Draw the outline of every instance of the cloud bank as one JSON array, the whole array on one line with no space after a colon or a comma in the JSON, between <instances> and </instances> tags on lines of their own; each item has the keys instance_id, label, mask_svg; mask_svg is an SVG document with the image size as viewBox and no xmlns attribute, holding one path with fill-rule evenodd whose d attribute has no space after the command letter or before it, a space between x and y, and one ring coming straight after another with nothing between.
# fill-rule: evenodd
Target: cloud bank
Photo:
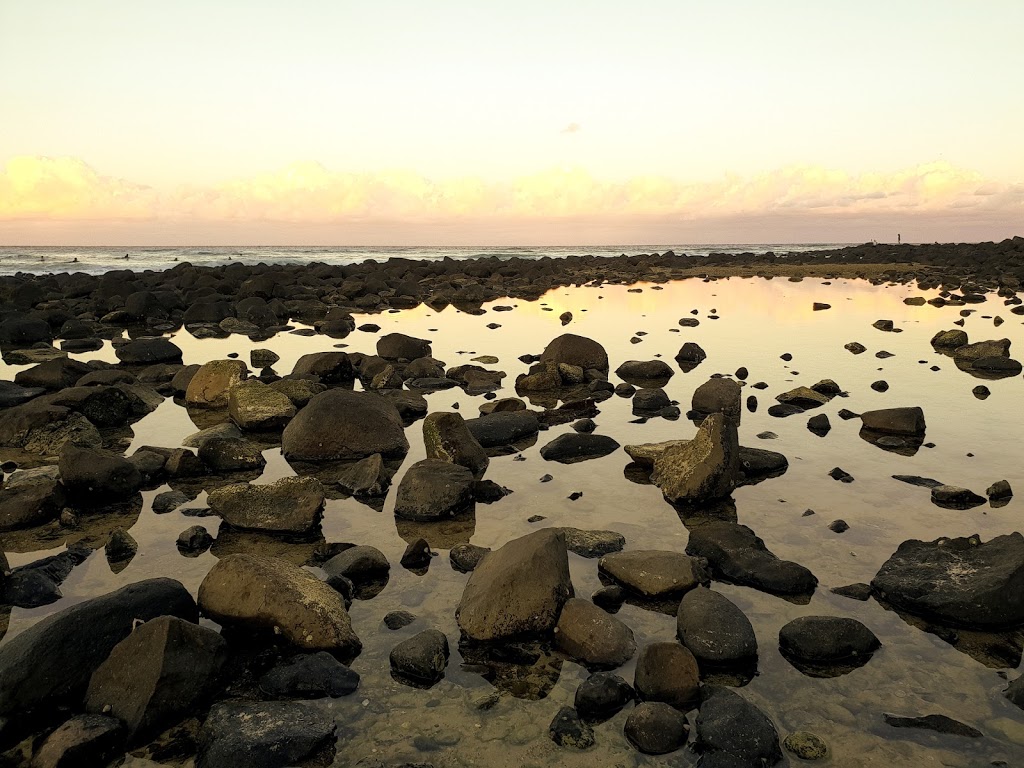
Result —
<instances>
[{"instance_id":1,"label":"cloud bank","mask_svg":"<svg viewBox=\"0 0 1024 768\"><path fill-rule=\"evenodd\" d=\"M144 242L147 235L153 244L214 243L374 244L672 242L750 242L731 233L762 242L887 238L889 227L901 227L910 241L915 226L928 228L915 239L993 239L1015 234L1024 218L1024 183L1001 183L941 161L892 173L853 174L812 166L794 166L750 177L729 176L713 181L693 183L653 176L617 181L599 180L580 168L548 170L501 182L468 177L434 181L407 170L360 174L331 171L314 162L297 163L280 170L212 186L160 189L101 174L79 158L20 157L10 160L0 174L0 239L10 244L96 242Z\"/></svg>"}]
</instances>

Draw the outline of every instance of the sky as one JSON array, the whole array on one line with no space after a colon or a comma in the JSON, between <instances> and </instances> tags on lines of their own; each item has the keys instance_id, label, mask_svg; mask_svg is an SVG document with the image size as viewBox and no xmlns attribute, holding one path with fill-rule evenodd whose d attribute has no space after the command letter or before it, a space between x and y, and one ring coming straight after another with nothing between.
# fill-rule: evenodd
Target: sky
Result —
<instances>
[{"instance_id":1,"label":"sky","mask_svg":"<svg viewBox=\"0 0 1024 768\"><path fill-rule=\"evenodd\" d=\"M476 1L218 0L0 0L0 244L418 244L544 244L888 241L983 240L1024 234L1024 48L1022 0L774 0L662 0L486 3Z\"/></svg>"}]
</instances>

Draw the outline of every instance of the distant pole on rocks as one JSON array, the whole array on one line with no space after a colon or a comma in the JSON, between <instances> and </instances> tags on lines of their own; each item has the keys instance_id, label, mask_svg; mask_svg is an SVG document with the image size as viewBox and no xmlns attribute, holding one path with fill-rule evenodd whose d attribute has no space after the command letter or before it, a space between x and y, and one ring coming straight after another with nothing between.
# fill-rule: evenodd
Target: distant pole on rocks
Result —
<instances>
[{"instance_id":1,"label":"distant pole on rocks","mask_svg":"<svg viewBox=\"0 0 1024 768\"><path fill-rule=\"evenodd\" d=\"M901 234L898 233L897 240L899 246L901 243Z\"/></svg>"}]
</instances>

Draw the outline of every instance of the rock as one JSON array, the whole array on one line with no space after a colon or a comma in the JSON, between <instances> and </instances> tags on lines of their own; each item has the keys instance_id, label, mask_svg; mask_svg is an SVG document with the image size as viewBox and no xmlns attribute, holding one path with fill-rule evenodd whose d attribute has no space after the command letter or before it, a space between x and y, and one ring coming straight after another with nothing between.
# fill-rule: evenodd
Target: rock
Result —
<instances>
[{"instance_id":1,"label":"rock","mask_svg":"<svg viewBox=\"0 0 1024 768\"><path fill-rule=\"evenodd\" d=\"M634 686L640 700L665 702L684 713L696 706L699 696L699 672L696 660L688 649L676 642L657 642L644 646L637 657Z\"/></svg>"},{"instance_id":2,"label":"rock","mask_svg":"<svg viewBox=\"0 0 1024 768\"><path fill-rule=\"evenodd\" d=\"M862 422L864 429L885 434L917 436L924 435L926 427L923 411L920 407L906 407L868 411L861 414Z\"/></svg>"},{"instance_id":3,"label":"rock","mask_svg":"<svg viewBox=\"0 0 1024 768\"><path fill-rule=\"evenodd\" d=\"M734 583L781 595L803 595L813 593L817 585L817 580L809 570L797 563L781 560L766 548L763 541L748 527L734 523L721 521L712 521L691 530L686 552L691 555L706 558L715 577Z\"/></svg>"},{"instance_id":4,"label":"rock","mask_svg":"<svg viewBox=\"0 0 1024 768\"><path fill-rule=\"evenodd\" d=\"M677 750L685 744L689 730L684 714L666 704L659 702L642 702L628 716L624 725L624 733L629 742L642 753L655 755L666 754Z\"/></svg>"},{"instance_id":5,"label":"rock","mask_svg":"<svg viewBox=\"0 0 1024 768\"><path fill-rule=\"evenodd\" d=\"M453 569L463 573L467 573L474 570L486 554L490 553L492 549L470 544L456 544L449 552L449 558Z\"/></svg>"},{"instance_id":6,"label":"rock","mask_svg":"<svg viewBox=\"0 0 1024 768\"><path fill-rule=\"evenodd\" d=\"M328 697L336 698L346 696L357 690L361 677L326 651L316 653L308 654L299 654L278 664L260 678L259 683L260 690L271 697L298 699L316 699Z\"/></svg>"},{"instance_id":7,"label":"rock","mask_svg":"<svg viewBox=\"0 0 1024 768\"><path fill-rule=\"evenodd\" d=\"M837 534L841 534L849 530L850 526L842 519L837 519L828 525L829 530Z\"/></svg>"},{"instance_id":8,"label":"rock","mask_svg":"<svg viewBox=\"0 0 1024 768\"><path fill-rule=\"evenodd\" d=\"M282 768L300 763L322 752L331 752L334 748L336 726L334 718L329 711L291 702L262 702L249 704L234 702L220 702L213 707L201 730L197 768Z\"/></svg>"},{"instance_id":9,"label":"rock","mask_svg":"<svg viewBox=\"0 0 1024 768\"><path fill-rule=\"evenodd\" d=\"M284 428L296 413L296 408L290 399L284 394L268 386L257 379L249 379L234 386L229 390L228 405L230 418L241 430L258 431L271 431Z\"/></svg>"},{"instance_id":10,"label":"rock","mask_svg":"<svg viewBox=\"0 0 1024 768\"><path fill-rule=\"evenodd\" d=\"M126 531L122 527L118 527L113 530L105 547L105 556L109 563L125 563L133 558L137 552L138 545L134 538Z\"/></svg>"},{"instance_id":11,"label":"rock","mask_svg":"<svg viewBox=\"0 0 1024 768\"><path fill-rule=\"evenodd\" d=\"M444 677L449 658L449 646L447 638L443 633L435 629L427 629L401 642L391 650L390 659L392 674L401 680L408 680L421 685L432 685Z\"/></svg>"},{"instance_id":12,"label":"rock","mask_svg":"<svg viewBox=\"0 0 1024 768\"><path fill-rule=\"evenodd\" d=\"M809 431L820 436L826 435L831 429L831 425L826 414L818 414L809 418L807 425Z\"/></svg>"},{"instance_id":13,"label":"rock","mask_svg":"<svg viewBox=\"0 0 1024 768\"><path fill-rule=\"evenodd\" d=\"M336 483L343 492L356 497L374 497L386 495L391 483L391 476L386 469L382 458L379 454L375 454L346 467L338 476Z\"/></svg>"},{"instance_id":14,"label":"rock","mask_svg":"<svg viewBox=\"0 0 1024 768\"><path fill-rule=\"evenodd\" d=\"M0 408L8 408L22 404L31 400L47 392L43 387L23 387L8 381L0 381Z\"/></svg>"},{"instance_id":15,"label":"rock","mask_svg":"<svg viewBox=\"0 0 1024 768\"><path fill-rule=\"evenodd\" d=\"M684 373L692 370L706 359L706 353L699 345L693 342L686 342L682 346L674 358Z\"/></svg>"},{"instance_id":16,"label":"rock","mask_svg":"<svg viewBox=\"0 0 1024 768\"><path fill-rule=\"evenodd\" d=\"M827 474L833 479L848 484L854 482L855 478L851 475L843 470L839 467L835 467Z\"/></svg>"},{"instance_id":17,"label":"rock","mask_svg":"<svg viewBox=\"0 0 1024 768\"><path fill-rule=\"evenodd\" d=\"M681 595L701 584L706 584L709 579L705 563L681 553L658 550L632 550L609 554L601 558L598 565L599 572L624 586L635 593L647 598L657 598Z\"/></svg>"},{"instance_id":18,"label":"rock","mask_svg":"<svg viewBox=\"0 0 1024 768\"><path fill-rule=\"evenodd\" d=\"M756 663L758 652L757 640L750 621L734 603L720 593L699 586L684 595L677 612L677 634L680 642L693 654L699 665L712 668L750 665Z\"/></svg>"},{"instance_id":19,"label":"rock","mask_svg":"<svg viewBox=\"0 0 1024 768\"><path fill-rule=\"evenodd\" d=\"M587 723L583 721L577 711L570 707L564 706L559 709L549 727L549 736L559 746L572 748L581 750L586 749L594 745L595 741L593 730Z\"/></svg>"},{"instance_id":20,"label":"rock","mask_svg":"<svg viewBox=\"0 0 1024 768\"><path fill-rule=\"evenodd\" d=\"M190 497L181 491L171 490L159 494L152 500L152 508L154 513L159 514L165 514L191 501Z\"/></svg>"},{"instance_id":21,"label":"rock","mask_svg":"<svg viewBox=\"0 0 1024 768\"><path fill-rule=\"evenodd\" d=\"M915 717L902 717L886 713L883 716L887 724L896 728L912 728L929 730L944 734L954 735L972 738L979 738L983 736L982 732L975 728L941 714L933 714Z\"/></svg>"},{"instance_id":22,"label":"rock","mask_svg":"<svg viewBox=\"0 0 1024 768\"><path fill-rule=\"evenodd\" d=\"M432 356L430 341L398 333L392 333L381 337L377 340L376 347L377 354L382 358L394 360L415 360L419 358Z\"/></svg>"},{"instance_id":23,"label":"rock","mask_svg":"<svg viewBox=\"0 0 1024 768\"><path fill-rule=\"evenodd\" d=\"M714 688L704 699L696 720L697 747L706 753L725 752L737 758L737 765L773 765L783 759L777 731L771 720L760 710L737 693L725 688Z\"/></svg>"},{"instance_id":24,"label":"rock","mask_svg":"<svg viewBox=\"0 0 1024 768\"><path fill-rule=\"evenodd\" d=\"M728 378L720 377L710 379L695 390L692 396L691 403L692 410L703 414L721 413L733 421L736 425L740 424L742 411L741 402L741 387L737 382Z\"/></svg>"},{"instance_id":25,"label":"rock","mask_svg":"<svg viewBox=\"0 0 1024 768\"><path fill-rule=\"evenodd\" d=\"M636 647L632 631L627 626L587 600L572 597L564 605L555 630L557 648L589 668L612 668L622 665L634 655Z\"/></svg>"},{"instance_id":26,"label":"rock","mask_svg":"<svg viewBox=\"0 0 1024 768\"><path fill-rule=\"evenodd\" d=\"M481 560L467 582L456 615L459 626L468 639L479 641L498 640L524 634L543 634L554 629L563 605L575 593L570 579L564 535L547 528L510 541Z\"/></svg>"},{"instance_id":27,"label":"rock","mask_svg":"<svg viewBox=\"0 0 1024 768\"><path fill-rule=\"evenodd\" d=\"M978 342L971 344L965 344L952 350L955 362L964 366L971 367L981 360L992 358L1009 359L1009 350L1011 343L1009 339L991 340Z\"/></svg>"},{"instance_id":28,"label":"rock","mask_svg":"<svg viewBox=\"0 0 1024 768\"><path fill-rule=\"evenodd\" d=\"M117 719L103 715L85 714L72 717L48 735L37 751L31 763L31 768L102 768L124 751L125 729Z\"/></svg>"},{"instance_id":29,"label":"rock","mask_svg":"<svg viewBox=\"0 0 1024 768\"><path fill-rule=\"evenodd\" d=\"M168 339L163 337L145 338L134 339L116 347L114 351L116 356L120 362L126 365L149 365L182 362L182 351L178 346Z\"/></svg>"},{"instance_id":30,"label":"rock","mask_svg":"<svg viewBox=\"0 0 1024 768\"><path fill-rule=\"evenodd\" d=\"M321 566L322 570L331 577L344 576L355 583L372 579L387 574L390 570L390 564L385 555L377 548L367 545L358 545L345 550L336 555Z\"/></svg>"},{"instance_id":31,"label":"rock","mask_svg":"<svg viewBox=\"0 0 1024 768\"><path fill-rule=\"evenodd\" d=\"M473 436L485 449L509 445L537 434L540 426L537 416L533 411L506 411L496 412L466 421L466 425Z\"/></svg>"},{"instance_id":32,"label":"rock","mask_svg":"<svg viewBox=\"0 0 1024 768\"><path fill-rule=\"evenodd\" d=\"M806 731L795 731L787 736L783 742L784 749L800 759L809 761L824 759L829 756L829 750L825 741L813 733Z\"/></svg>"},{"instance_id":33,"label":"rock","mask_svg":"<svg viewBox=\"0 0 1024 768\"><path fill-rule=\"evenodd\" d=\"M70 498L84 504L95 505L126 499L138 492L142 484L142 478L137 468L127 459L111 452L98 449L79 447L68 442L61 451L58 465L62 482Z\"/></svg>"},{"instance_id":34,"label":"rock","mask_svg":"<svg viewBox=\"0 0 1024 768\"><path fill-rule=\"evenodd\" d=\"M323 384L308 380L282 379L267 384L270 388L285 395L298 408L302 408L316 395L327 390L327 387Z\"/></svg>"},{"instance_id":35,"label":"rock","mask_svg":"<svg viewBox=\"0 0 1024 768\"><path fill-rule=\"evenodd\" d=\"M594 369L607 373L609 369L608 355L602 345L591 339L573 334L564 334L550 341L540 356L540 361L577 366L583 370Z\"/></svg>"},{"instance_id":36,"label":"rock","mask_svg":"<svg viewBox=\"0 0 1024 768\"><path fill-rule=\"evenodd\" d=\"M814 311L821 311L826 310L831 308L830 304L819 302L813 302L812 309Z\"/></svg>"},{"instance_id":37,"label":"rock","mask_svg":"<svg viewBox=\"0 0 1024 768\"><path fill-rule=\"evenodd\" d=\"M594 672L577 689L574 702L575 708L581 718L587 722L602 722L612 717L635 698L635 693L630 685L622 678L610 672Z\"/></svg>"},{"instance_id":38,"label":"rock","mask_svg":"<svg viewBox=\"0 0 1024 768\"><path fill-rule=\"evenodd\" d=\"M159 616L175 616L194 622L199 620L195 602L181 583L171 579L160 578L135 582L111 593L84 601L42 619L0 647L0 716L6 717L53 713L55 707L66 705L77 706L93 673L108 656L113 648L130 634L136 620L148 621Z\"/></svg>"},{"instance_id":39,"label":"rock","mask_svg":"<svg viewBox=\"0 0 1024 768\"><path fill-rule=\"evenodd\" d=\"M693 440L669 446L655 458L651 481L660 489L667 500L674 503L696 503L723 498L729 495L736 486L739 469L739 450L736 423L722 414L716 413L705 418Z\"/></svg>"},{"instance_id":40,"label":"rock","mask_svg":"<svg viewBox=\"0 0 1024 768\"><path fill-rule=\"evenodd\" d=\"M872 587L868 584L858 583L848 585L834 588L830 590L833 593L842 596L861 601L867 601L870 597L872 593Z\"/></svg>"},{"instance_id":41,"label":"rock","mask_svg":"<svg viewBox=\"0 0 1024 768\"><path fill-rule=\"evenodd\" d=\"M247 376L249 370L242 361L226 359L207 362L192 376L185 394L186 405L199 408L226 408L229 404L229 391Z\"/></svg>"},{"instance_id":42,"label":"rock","mask_svg":"<svg viewBox=\"0 0 1024 768\"><path fill-rule=\"evenodd\" d=\"M636 361L632 360L622 363L615 372L623 381L641 386L655 382L660 382L656 386L663 386L675 373L665 361L655 359L646 361Z\"/></svg>"},{"instance_id":43,"label":"rock","mask_svg":"<svg viewBox=\"0 0 1024 768\"><path fill-rule=\"evenodd\" d=\"M27 369L17 372L14 376L14 383L20 387L31 388L41 388L51 391L56 391L75 386L78 380L93 370L88 365L68 358L63 357L44 362Z\"/></svg>"},{"instance_id":44,"label":"rock","mask_svg":"<svg viewBox=\"0 0 1024 768\"><path fill-rule=\"evenodd\" d=\"M569 527L564 527L559 529L565 536L568 550L582 557L589 558L600 557L607 554L621 551L625 545L625 539L622 535L612 531L586 530Z\"/></svg>"},{"instance_id":45,"label":"rock","mask_svg":"<svg viewBox=\"0 0 1024 768\"><path fill-rule=\"evenodd\" d=\"M633 397L632 408L634 415L657 415L663 410L672 407L671 402L664 390L657 388L639 389Z\"/></svg>"},{"instance_id":46,"label":"rock","mask_svg":"<svg viewBox=\"0 0 1024 768\"><path fill-rule=\"evenodd\" d=\"M851 618L827 616L803 616L788 623L781 628L779 635L779 648L785 657L811 665L827 665L846 662L856 663L868 660L881 645L876 636L860 622Z\"/></svg>"},{"instance_id":47,"label":"rock","mask_svg":"<svg viewBox=\"0 0 1024 768\"><path fill-rule=\"evenodd\" d=\"M169 478L177 478L198 477L206 474L208 470L196 454L184 448L171 450L163 467Z\"/></svg>"},{"instance_id":48,"label":"rock","mask_svg":"<svg viewBox=\"0 0 1024 768\"><path fill-rule=\"evenodd\" d=\"M0 531L7 531L40 525L55 519L59 516L66 502L64 487L61 483L57 474L52 468L42 468L38 470L20 470L9 478L0 491Z\"/></svg>"},{"instance_id":49,"label":"rock","mask_svg":"<svg viewBox=\"0 0 1024 768\"><path fill-rule=\"evenodd\" d=\"M320 521L325 502L324 489L315 477L286 477L272 483L263 485L237 484L221 487L209 493L208 503L212 511L233 527L251 530L294 533L304 533L315 527Z\"/></svg>"},{"instance_id":50,"label":"rock","mask_svg":"<svg viewBox=\"0 0 1024 768\"><path fill-rule=\"evenodd\" d=\"M303 355L298 359L292 371L292 377L316 377L320 384L328 387L347 386L354 381L356 374L349 355L343 352L320 352Z\"/></svg>"},{"instance_id":51,"label":"rock","mask_svg":"<svg viewBox=\"0 0 1024 768\"><path fill-rule=\"evenodd\" d=\"M988 398L991 394L991 390L987 386L983 385L978 385L972 388L972 393L976 398L980 400L984 400Z\"/></svg>"},{"instance_id":52,"label":"rock","mask_svg":"<svg viewBox=\"0 0 1024 768\"><path fill-rule=\"evenodd\" d=\"M819 407L829 402L832 398L807 387L798 387L776 396L776 400L785 405L792 405L805 410Z\"/></svg>"},{"instance_id":53,"label":"rock","mask_svg":"<svg viewBox=\"0 0 1024 768\"><path fill-rule=\"evenodd\" d=\"M183 531L177 538L176 544L179 551L191 554L200 554L209 549L213 542L213 538L207 530L207 529L198 525L190 527Z\"/></svg>"},{"instance_id":54,"label":"rock","mask_svg":"<svg viewBox=\"0 0 1024 768\"><path fill-rule=\"evenodd\" d=\"M441 460L464 467L470 470L476 478L482 477L488 466L489 460L483 448L469 430L464 419L460 414L452 412L435 412L428 415L423 423L423 434L427 458Z\"/></svg>"},{"instance_id":55,"label":"rock","mask_svg":"<svg viewBox=\"0 0 1024 768\"><path fill-rule=\"evenodd\" d=\"M426 521L452 517L465 510L473 503L473 473L465 467L438 459L428 458L412 465L398 485L394 512L396 516L406 519Z\"/></svg>"},{"instance_id":56,"label":"rock","mask_svg":"<svg viewBox=\"0 0 1024 768\"><path fill-rule=\"evenodd\" d=\"M250 351L250 363L254 369L262 369L271 367L280 361L280 356L276 353L269 349L261 348L255 348Z\"/></svg>"},{"instance_id":57,"label":"rock","mask_svg":"<svg viewBox=\"0 0 1024 768\"><path fill-rule=\"evenodd\" d=\"M1013 494L1010 484L1005 480L1000 480L986 488L986 494L990 502L997 501L1004 501L1012 498Z\"/></svg>"},{"instance_id":58,"label":"rock","mask_svg":"<svg viewBox=\"0 0 1024 768\"><path fill-rule=\"evenodd\" d=\"M48 342L52 340L53 334L49 324L40 317L18 313L3 320L0 324L0 344L24 348L40 342Z\"/></svg>"},{"instance_id":59,"label":"rock","mask_svg":"<svg viewBox=\"0 0 1024 768\"><path fill-rule=\"evenodd\" d=\"M416 616L409 612L401 611L392 611L385 615L383 622L388 629L393 631L404 628L416 621Z\"/></svg>"},{"instance_id":60,"label":"rock","mask_svg":"<svg viewBox=\"0 0 1024 768\"><path fill-rule=\"evenodd\" d=\"M620 444L612 438L604 435L572 433L563 433L540 449L540 454L546 460L566 464L576 463L609 455L619 448Z\"/></svg>"},{"instance_id":61,"label":"rock","mask_svg":"<svg viewBox=\"0 0 1024 768\"><path fill-rule=\"evenodd\" d=\"M877 596L900 609L943 625L990 629L1018 626L1024 622L1024 594L1018 586L1024 579L1024 535L1015 533L996 537L984 544L977 535L966 538L940 538L930 542L906 540L882 566L871 582Z\"/></svg>"},{"instance_id":62,"label":"rock","mask_svg":"<svg viewBox=\"0 0 1024 768\"><path fill-rule=\"evenodd\" d=\"M951 329L953 330L939 331L933 336L930 342L932 347L937 349L954 350L968 344L968 336L965 331L958 329Z\"/></svg>"},{"instance_id":63,"label":"rock","mask_svg":"<svg viewBox=\"0 0 1024 768\"><path fill-rule=\"evenodd\" d=\"M852 342L845 345L844 346L845 349L856 355L864 353L866 351L866 347L858 342Z\"/></svg>"},{"instance_id":64,"label":"rock","mask_svg":"<svg viewBox=\"0 0 1024 768\"><path fill-rule=\"evenodd\" d=\"M203 442L198 451L198 456L201 462L215 472L220 473L242 472L246 471L261 470L265 467L266 461L259 446L247 440L235 438L211 438Z\"/></svg>"},{"instance_id":65,"label":"rock","mask_svg":"<svg viewBox=\"0 0 1024 768\"><path fill-rule=\"evenodd\" d=\"M93 553L89 547L75 545L67 550L15 568L7 574L9 567L5 557L0 557L0 603L28 609L51 604L63 597L60 586L71 573L74 568L84 562Z\"/></svg>"},{"instance_id":66,"label":"rock","mask_svg":"<svg viewBox=\"0 0 1024 768\"><path fill-rule=\"evenodd\" d=\"M254 630L278 631L288 641L300 649L312 651L324 650L343 655L355 655L361 650L361 644L354 632L341 595L307 571L284 560L248 554L233 554L222 558L209 572L199 588L199 606L204 614L222 625Z\"/></svg>"},{"instance_id":67,"label":"rock","mask_svg":"<svg viewBox=\"0 0 1024 768\"><path fill-rule=\"evenodd\" d=\"M285 459L303 461L325 461L362 458L378 454L385 458L404 457L409 447L398 411L388 400L374 394L332 389L317 395L291 420L282 435L282 449Z\"/></svg>"},{"instance_id":68,"label":"rock","mask_svg":"<svg viewBox=\"0 0 1024 768\"><path fill-rule=\"evenodd\" d=\"M894 330L894 326L893 321L889 320L877 320L871 325L875 328L882 331L891 332Z\"/></svg>"},{"instance_id":69,"label":"rock","mask_svg":"<svg viewBox=\"0 0 1024 768\"><path fill-rule=\"evenodd\" d=\"M126 725L129 738L142 740L150 738L189 715L219 688L221 670L227 658L227 644L219 633L172 616L163 616L144 623L113 648L109 656L96 670L91 677L85 699L86 711L96 714L111 714Z\"/></svg>"},{"instance_id":70,"label":"rock","mask_svg":"<svg viewBox=\"0 0 1024 768\"><path fill-rule=\"evenodd\" d=\"M234 439L241 439L243 436L240 430L232 423L225 422L199 431L190 435L183 440L181 444L186 447L199 448L207 441L215 438Z\"/></svg>"},{"instance_id":71,"label":"rock","mask_svg":"<svg viewBox=\"0 0 1024 768\"><path fill-rule=\"evenodd\" d=\"M931 487L931 501L938 506L949 509L957 509L964 510L979 506L985 503L986 499L976 494L969 489L945 484Z\"/></svg>"}]
</instances>

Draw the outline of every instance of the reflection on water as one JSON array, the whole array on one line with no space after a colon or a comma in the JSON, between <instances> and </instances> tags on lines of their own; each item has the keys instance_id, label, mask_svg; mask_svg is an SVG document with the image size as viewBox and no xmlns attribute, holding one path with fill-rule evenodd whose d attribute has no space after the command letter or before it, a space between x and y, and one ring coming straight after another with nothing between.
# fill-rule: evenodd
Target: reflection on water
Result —
<instances>
[{"instance_id":1,"label":"reflection on water","mask_svg":"<svg viewBox=\"0 0 1024 768\"><path fill-rule=\"evenodd\" d=\"M806 606L736 585L713 583L751 618L761 650L757 674L719 682L745 685L742 693L772 716L781 733L811 729L829 742L837 766L1024 764L1024 715L999 693L1021 661L1022 635L955 632L830 592L833 587L868 581L904 539L979 535L985 540L1020 528L1018 502L957 512L931 505L928 492L891 478L894 474L923 476L980 492L999 479L1024 488L1019 451L1021 376L990 380L985 401L971 395L978 382L929 346L930 337L959 319L957 308L903 305L910 288L844 281L730 280L707 282L693 280L635 294L617 286L558 289L537 302L512 301L497 330L485 328L492 317L424 307L356 319L381 325L380 335L396 330L431 339L435 357L454 367L484 354L500 358L487 368L506 372L498 398L513 396L515 377L528 369L517 357L540 352L548 340L567 330L601 341L614 369L627 360L664 359L676 372L663 388L685 413L695 388L714 374L749 369L744 396L756 392L761 407L742 414L741 445L764 445L788 457L786 474L738 489L731 505L674 509L623 451L569 466L543 461L538 449L572 427L557 425L510 452L494 452L486 477L515 493L443 523L412 523L393 516L395 488L406 469L425 455L419 421L406 429L411 449L381 503L345 497L333 487L338 467L290 467L271 438L261 443L268 463L257 483L295 474L317 473L330 491L320 532L310 538L289 540L230 529L215 519L152 512L153 497L173 486L203 504L200 493L216 486L209 478L183 479L147 492L125 510L80 513L76 524L0 534L12 568L80 543L100 549L117 526L130 530L139 552L120 573L113 573L101 551L73 569L61 586L64 597L47 607L0 609L0 634L15 635L42 617L78 601L153 575L173 575L194 592L217 558L233 552L262 552L314 567L333 543L369 544L381 549L393 565L388 582L354 602L350 615L365 649L352 665L363 681L354 696L317 703L337 715L341 766L375 758L453 766L593 766L596 753L607 766L690 765L689 757L650 758L635 752L621 733L628 709L596 728L599 753L562 751L547 738L547 726L561 705L569 705L587 670L539 643L498 649L460 645L454 613L468 576L450 568L446 550L460 542L492 547L544 525L619 531L630 548L686 550L689 529L714 519L749 525L776 556L807 566L821 584ZM788 621L806 615L846 615L865 623L883 643L869 663L837 677L810 677L781 657L777 632ZM424 691L392 679L387 655L395 644L428 627L447 633L453 654L444 680ZM916 405L925 409L926 440L910 450L860 440L860 421L840 419L838 412ZM597 431L627 445L691 438L696 430L687 420L635 423L630 400L615 396L598 404ZM198 428L224 419L223 413L192 413L170 399L134 425L129 454L145 444L174 447ZM882 721L882 712L950 715L986 733L968 747L955 737L894 730ZM808 413L776 419L767 412L776 394L829 378L850 394ZM617 615L633 629L638 645L676 637L671 608L625 603ZM195 340L181 330L173 335L189 365L238 353L244 361L254 344L242 336ZM993 295L963 325L972 341L1005 337L1024 348L1024 333L1015 321L992 327L1001 301ZM333 349L336 340L284 333L258 344L281 355L275 370L288 372L302 354ZM456 409L471 419L485 400L456 389L424 394L432 410ZM422 536L439 555L424 575L397 567L406 546ZM569 555L575 593L586 598L602 587L595 561ZM210 551L185 558L174 544L179 533L199 522L216 537ZM683 342L697 342L708 357L687 374L673 360ZM345 339L346 351L373 353L377 334L356 331ZM387 630L382 618L394 610L411 611L418 621L398 631ZM808 430L807 416L826 413L833 428L822 438ZM110 345L75 358L115 361ZM890 318L903 334L881 333L871 324ZM827 473L839 465L856 480L838 484ZM827 525L840 517L851 526L844 534L833 533ZM843 347L856 340L869 351L855 356ZM883 376L890 386L883 394L869 387ZM557 317L566 310L575 319L564 329ZM634 661L616 672L631 681ZM829 311L812 311L815 300L833 305ZM683 318L697 317L699 326L679 326ZM755 436L770 431L778 438L765 443ZM7 366L2 378L11 379L18 366Z\"/></svg>"}]
</instances>

